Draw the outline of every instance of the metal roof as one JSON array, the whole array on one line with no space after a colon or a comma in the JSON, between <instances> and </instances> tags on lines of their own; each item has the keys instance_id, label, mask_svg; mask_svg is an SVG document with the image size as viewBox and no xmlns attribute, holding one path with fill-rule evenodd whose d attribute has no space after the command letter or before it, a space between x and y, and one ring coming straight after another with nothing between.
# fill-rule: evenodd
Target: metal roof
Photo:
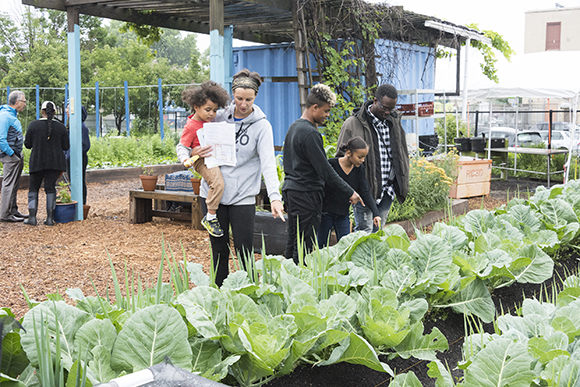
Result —
<instances>
[{"instance_id":1,"label":"metal roof","mask_svg":"<svg viewBox=\"0 0 580 387\"><path fill-rule=\"evenodd\" d=\"M36 7L66 11L68 7L75 7L82 14L117 20L199 33L209 34L210 0L22 0L22 4ZM294 40L293 16L293 7L299 6L299 0L223 0L224 25L234 25L234 38L266 44L273 43L290 42ZM452 26L458 29L478 34L475 30L443 21L439 19L406 11L401 7L388 6L384 4L367 4L387 14L385 21L379 34L381 38L412 43L419 41L431 45L441 45L453 47L466 38L458 34L446 32L425 26L425 21L432 20ZM335 15L349 10L350 1L341 0L318 0L323 6ZM357 20L353 16L344 18L344 25L339 26L346 30L352 29Z\"/></svg>"}]
</instances>

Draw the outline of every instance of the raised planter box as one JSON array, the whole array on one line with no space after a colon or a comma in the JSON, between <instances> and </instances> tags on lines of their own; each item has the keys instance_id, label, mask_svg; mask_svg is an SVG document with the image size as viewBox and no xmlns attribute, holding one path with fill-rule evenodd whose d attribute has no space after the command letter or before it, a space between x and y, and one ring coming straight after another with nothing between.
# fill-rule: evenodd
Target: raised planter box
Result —
<instances>
[{"instance_id":1,"label":"raised planter box","mask_svg":"<svg viewBox=\"0 0 580 387\"><path fill-rule=\"evenodd\" d=\"M492 160L486 159L476 159L463 156L459 158L458 167L458 176L450 190L450 197L456 199L487 195L490 193L490 184L491 178Z\"/></svg>"},{"instance_id":2,"label":"raised planter box","mask_svg":"<svg viewBox=\"0 0 580 387\"><path fill-rule=\"evenodd\" d=\"M262 234L266 248L266 254L273 255L283 255L285 250L287 238L287 225L288 221L286 216L286 222L283 222L279 219L274 219L270 212L261 211L257 211L255 219L253 245L255 253L260 253L262 248ZM426 214L420 219L400 221L391 223L400 225L404 228L408 235L413 235L415 227L424 228L445 218L446 214L444 210L438 211L431 211ZM466 200L453 200L452 205L452 211L453 215L464 215L468 210L469 202ZM336 238L333 234L330 245L336 244Z\"/></svg>"}]
</instances>

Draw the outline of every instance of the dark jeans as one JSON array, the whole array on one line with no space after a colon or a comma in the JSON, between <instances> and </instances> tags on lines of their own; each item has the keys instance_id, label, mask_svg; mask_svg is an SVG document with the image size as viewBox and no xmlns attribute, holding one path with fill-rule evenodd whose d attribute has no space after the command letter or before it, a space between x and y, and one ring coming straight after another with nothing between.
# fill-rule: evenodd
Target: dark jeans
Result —
<instances>
[{"instance_id":1,"label":"dark jeans","mask_svg":"<svg viewBox=\"0 0 580 387\"><path fill-rule=\"evenodd\" d=\"M245 259L254 259L253 246L253 242L255 211L255 205L226 205L220 204L216 212L217 218L224 233L223 237L214 237L210 236L213 263L216 270L216 284L221 287L222 283L229 273L230 241L230 225L233 235L233 239L235 252L245 269ZM207 206L204 198L201 198L202 211L205 215L207 212Z\"/></svg>"},{"instance_id":2,"label":"dark jeans","mask_svg":"<svg viewBox=\"0 0 580 387\"><path fill-rule=\"evenodd\" d=\"M288 218L288 235L285 256L288 259L292 258L295 263L299 264L298 237L300 238L305 253L311 252L315 243L315 238L319 228L321 219L321 212L323 201L323 191L304 191L285 190L283 193L283 198L287 208Z\"/></svg>"},{"instance_id":3,"label":"dark jeans","mask_svg":"<svg viewBox=\"0 0 580 387\"><path fill-rule=\"evenodd\" d=\"M318 233L318 242L319 248L323 248L327 246L330 236L331 232L334 227L338 242L343 236L350 234L350 220L348 215L339 215L326 212L322 212L321 221Z\"/></svg>"},{"instance_id":4,"label":"dark jeans","mask_svg":"<svg viewBox=\"0 0 580 387\"><path fill-rule=\"evenodd\" d=\"M55 170L43 170L30 173L29 184L29 192L38 193L40 188L44 179L44 187L45 193L56 193L56 182L60 175L61 171Z\"/></svg>"}]
</instances>

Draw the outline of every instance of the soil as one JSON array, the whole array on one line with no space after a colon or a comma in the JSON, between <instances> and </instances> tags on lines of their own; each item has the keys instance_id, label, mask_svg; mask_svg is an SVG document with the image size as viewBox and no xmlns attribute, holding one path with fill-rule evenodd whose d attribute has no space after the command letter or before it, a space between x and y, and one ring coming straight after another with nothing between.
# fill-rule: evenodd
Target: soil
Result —
<instances>
[{"instance_id":1,"label":"soil","mask_svg":"<svg viewBox=\"0 0 580 387\"><path fill-rule=\"evenodd\" d=\"M178 259L202 264L206 272L209 267L209 240L206 232L192 229L188 223L155 217L151 223L131 224L129 220L129 190L141 188L138 178L88 184L88 196L91 207L88 218L83 221L60 224L50 227L43 224L46 215L44 196L41 191L37 226L30 226L19 223L0 223L0 237L2 241L0 264L0 307L9 307L17 317L23 316L28 309L21 285L31 299L43 301L48 293L63 292L68 288L80 288L85 295L96 295L91 279L100 295L114 294L109 257L119 277L124 275L125 265L145 282L156 282L163 246ZM288 376L270 381L268 387L289 386L388 386L390 380L387 374L376 372L362 366L343 363L327 367L300 367ZM494 208L505 203L508 196L512 197L535 189L541 182L511 179L507 181L492 181L490 195L469 199L469 209ZM450 350L439 355L453 369L461 357L461 346L464 333L462 316L450 313L444 321L430 319L426 321L426 333L436 325L444 334L450 343ZM494 293L495 302L502 303L505 311L521 302L523 291L527 296L540 290L540 285L517 285ZM427 363L413 359L406 360L396 359L387 363L398 372L414 371L426 387L435 383L426 375ZM21 212L27 212L27 190L19 190L18 203ZM575 270L577 263L576 257L569 257L558 270ZM167 270L163 280L169 281Z\"/></svg>"}]
</instances>

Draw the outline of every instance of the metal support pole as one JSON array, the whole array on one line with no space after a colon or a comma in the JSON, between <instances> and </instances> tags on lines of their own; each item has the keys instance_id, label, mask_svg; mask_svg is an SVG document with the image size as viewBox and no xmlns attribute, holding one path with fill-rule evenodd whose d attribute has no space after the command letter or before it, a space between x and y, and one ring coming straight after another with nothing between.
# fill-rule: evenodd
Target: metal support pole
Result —
<instances>
[{"instance_id":1,"label":"metal support pole","mask_svg":"<svg viewBox=\"0 0 580 387\"><path fill-rule=\"evenodd\" d=\"M464 73L463 97L462 106L462 118L465 122L467 118L467 111L468 91L468 68L469 60L468 62L469 54L469 50L471 39L467 38L465 46Z\"/></svg>"},{"instance_id":2,"label":"metal support pole","mask_svg":"<svg viewBox=\"0 0 580 387\"><path fill-rule=\"evenodd\" d=\"M37 121L40 117L40 103L39 86L37 83L36 88L36 119Z\"/></svg>"},{"instance_id":3,"label":"metal support pole","mask_svg":"<svg viewBox=\"0 0 580 387\"><path fill-rule=\"evenodd\" d=\"M159 113L160 131L161 137L163 140L164 136L164 129L163 112L164 102L163 104L162 83L162 79L158 77L158 103Z\"/></svg>"},{"instance_id":4,"label":"metal support pole","mask_svg":"<svg viewBox=\"0 0 580 387\"><path fill-rule=\"evenodd\" d=\"M99 83L97 80L95 83L95 100L96 120L96 137L99 138L100 136L101 129L100 120L100 110L99 89Z\"/></svg>"},{"instance_id":5,"label":"metal support pole","mask_svg":"<svg viewBox=\"0 0 580 387\"><path fill-rule=\"evenodd\" d=\"M70 85L69 112L70 116L69 130L70 136L70 172L71 192L72 200L77 202L75 220L83 220L83 203L82 168L82 118L81 95L81 73L79 11L76 7L67 7L68 31L68 79L69 83L65 89L68 97L68 85Z\"/></svg>"},{"instance_id":6,"label":"metal support pole","mask_svg":"<svg viewBox=\"0 0 580 387\"><path fill-rule=\"evenodd\" d=\"M128 83L127 81L124 81L124 88L125 106L125 110L126 130L126 136L129 137L130 135L130 119L129 104Z\"/></svg>"},{"instance_id":7,"label":"metal support pole","mask_svg":"<svg viewBox=\"0 0 580 387\"><path fill-rule=\"evenodd\" d=\"M65 110L69 103L69 95L68 97L69 92L68 85L70 84L65 84L65 93L64 102ZM65 126L66 126L68 121L68 117L65 111L63 111L63 121Z\"/></svg>"}]
</instances>

